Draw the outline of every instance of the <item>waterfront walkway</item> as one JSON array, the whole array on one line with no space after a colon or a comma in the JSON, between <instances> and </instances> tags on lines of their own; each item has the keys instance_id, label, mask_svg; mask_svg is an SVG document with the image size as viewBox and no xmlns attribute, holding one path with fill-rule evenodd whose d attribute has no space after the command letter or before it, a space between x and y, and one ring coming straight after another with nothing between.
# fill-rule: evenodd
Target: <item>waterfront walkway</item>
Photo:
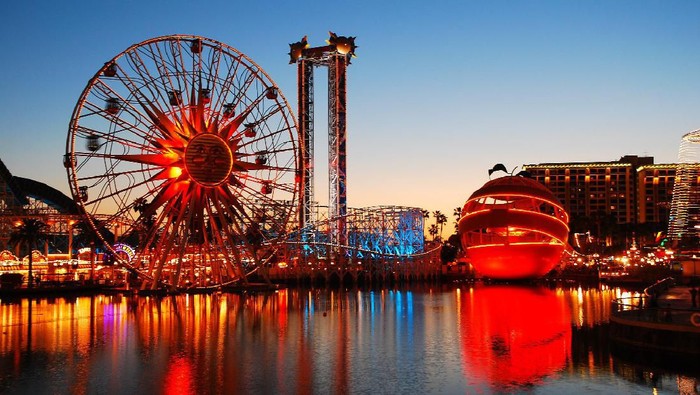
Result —
<instances>
[{"instance_id":1,"label":"waterfront walkway","mask_svg":"<svg viewBox=\"0 0 700 395\"><path fill-rule=\"evenodd\" d=\"M687 286L673 286L655 295L624 298L613 301L610 319L610 336L615 342L640 349L651 349L675 355L681 355L697 357L700 353L700 309L691 302L691 288Z\"/></svg>"},{"instance_id":2,"label":"waterfront walkway","mask_svg":"<svg viewBox=\"0 0 700 395\"><path fill-rule=\"evenodd\" d=\"M697 296L695 305L691 301L691 287L685 286L674 286L660 292L658 296L644 296L618 299L613 302L613 309L612 316L621 319L634 320L648 322L666 323L691 327L697 327L700 332L700 307L698 307ZM693 316L695 316L695 325L693 322Z\"/></svg>"}]
</instances>

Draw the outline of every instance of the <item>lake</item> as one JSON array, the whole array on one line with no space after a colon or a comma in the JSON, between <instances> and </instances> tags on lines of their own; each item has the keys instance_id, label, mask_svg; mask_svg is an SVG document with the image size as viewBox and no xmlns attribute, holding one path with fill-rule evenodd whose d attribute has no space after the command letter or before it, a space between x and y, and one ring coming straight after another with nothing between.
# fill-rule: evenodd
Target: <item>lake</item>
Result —
<instances>
[{"instance_id":1,"label":"lake","mask_svg":"<svg viewBox=\"0 0 700 395\"><path fill-rule=\"evenodd\" d=\"M661 361L649 362L615 352L607 334L611 299L635 295L620 288L587 288L573 285L541 286L466 284L452 285L424 285L376 290L288 289L255 295L223 294L148 297L109 295L88 297L0 300L0 393L17 394L360 394L623 393L627 394L698 393L698 367L679 368Z\"/></svg>"}]
</instances>

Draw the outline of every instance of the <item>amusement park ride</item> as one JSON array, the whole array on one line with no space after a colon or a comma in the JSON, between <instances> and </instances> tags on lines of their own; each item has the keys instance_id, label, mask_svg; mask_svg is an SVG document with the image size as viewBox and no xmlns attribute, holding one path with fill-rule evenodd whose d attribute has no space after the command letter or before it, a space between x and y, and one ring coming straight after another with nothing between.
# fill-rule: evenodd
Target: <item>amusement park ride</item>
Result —
<instances>
[{"instance_id":1,"label":"amusement park ride","mask_svg":"<svg viewBox=\"0 0 700 395\"><path fill-rule=\"evenodd\" d=\"M123 266L140 277L143 289L182 288L188 286L211 287L248 282L248 275L272 266L301 267L342 273L372 267L385 272L426 260L432 269L440 265L434 254L423 251L423 221L421 209L389 206L361 209L347 209L346 166L346 69L356 49L353 38L331 34L327 46L310 48L305 39L290 45L291 63L298 63L299 89L298 127L289 104L271 78L245 54L218 41L191 35L162 36L135 44L105 63L87 84L76 105L70 123L64 160L73 197L96 234L102 236L106 224L122 223L118 240L135 246L133 258L122 255L103 237L104 248ZM321 221L313 192L313 67L328 67L329 105L329 158L330 200L327 219Z\"/></svg>"}]
</instances>

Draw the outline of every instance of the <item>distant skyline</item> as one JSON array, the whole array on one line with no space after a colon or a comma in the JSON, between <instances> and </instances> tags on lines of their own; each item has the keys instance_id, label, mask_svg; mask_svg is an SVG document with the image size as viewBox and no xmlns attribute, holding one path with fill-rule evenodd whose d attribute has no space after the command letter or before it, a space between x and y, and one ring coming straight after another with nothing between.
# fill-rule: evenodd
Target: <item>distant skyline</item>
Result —
<instances>
[{"instance_id":1,"label":"distant skyline","mask_svg":"<svg viewBox=\"0 0 700 395\"><path fill-rule=\"evenodd\" d=\"M656 163L676 162L681 136L700 127L700 24L700 1L519 1L398 1L376 2L363 0L352 2L164 2L12 2L4 6L0 32L5 39L0 57L0 157L13 174L43 182L70 195L66 174L61 164L72 111L87 82L105 62L132 45L152 37L173 34L195 34L227 43L247 55L272 77L296 113L296 65L288 65L288 45L306 35L312 46L323 45L329 31L357 37L357 56L348 70L348 202L349 206L402 205L442 211L451 222L444 228L451 231L453 209L489 179L487 169L500 162L509 169L525 164L545 162L612 161L624 155L654 156ZM325 70L316 71L316 200L327 203L327 151Z\"/></svg>"}]
</instances>

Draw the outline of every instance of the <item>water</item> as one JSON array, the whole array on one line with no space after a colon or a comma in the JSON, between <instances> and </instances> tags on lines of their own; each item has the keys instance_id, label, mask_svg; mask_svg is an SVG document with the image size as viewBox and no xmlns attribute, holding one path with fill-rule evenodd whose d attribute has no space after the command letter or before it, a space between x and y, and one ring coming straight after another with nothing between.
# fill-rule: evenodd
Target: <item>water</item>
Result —
<instances>
[{"instance_id":1,"label":"water","mask_svg":"<svg viewBox=\"0 0 700 395\"><path fill-rule=\"evenodd\" d=\"M162 298L109 296L3 301L0 305L0 394L212 394L216 393L291 394L449 394L532 393L536 394L591 393L627 393L632 394L697 393L699 373L626 359L611 352L606 330L612 298L632 295L619 289L549 288L506 286L464 285L460 287L426 286L395 290L285 290L265 295L244 296L235 294L189 295Z\"/></svg>"}]
</instances>

